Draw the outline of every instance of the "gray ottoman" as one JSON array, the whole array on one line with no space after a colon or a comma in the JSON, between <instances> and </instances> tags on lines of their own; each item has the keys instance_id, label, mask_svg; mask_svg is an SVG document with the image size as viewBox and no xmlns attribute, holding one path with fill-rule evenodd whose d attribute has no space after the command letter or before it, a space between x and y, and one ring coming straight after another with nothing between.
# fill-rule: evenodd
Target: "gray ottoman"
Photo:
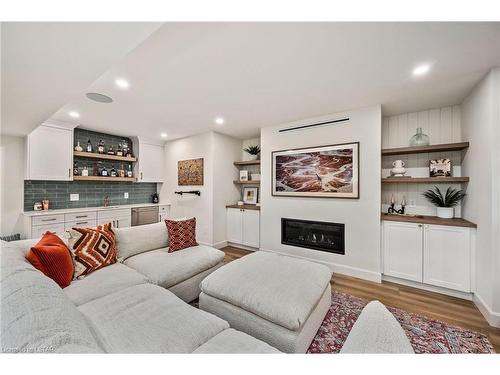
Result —
<instances>
[{"instance_id":1,"label":"gray ottoman","mask_svg":"<svg viewBox=\"0 0 500 375\"><path fill-rule=\"evenodd\" d=\"M330 281L332 273L328 267L317 263L267 252L260 251L232 262L218 269L202 281L199 302L200 308L216 315L229 322L230 326L259 339L284 352L291 353L305 353L318 330L331 304L331 292Z\"/></svg>"}]
</instances>

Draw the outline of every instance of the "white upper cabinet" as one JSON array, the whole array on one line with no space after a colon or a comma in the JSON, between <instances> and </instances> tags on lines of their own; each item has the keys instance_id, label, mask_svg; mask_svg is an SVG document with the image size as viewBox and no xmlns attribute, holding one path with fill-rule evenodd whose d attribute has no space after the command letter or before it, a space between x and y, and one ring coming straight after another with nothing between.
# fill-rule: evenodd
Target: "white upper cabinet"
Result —
<instances>
[{"instance_id":1,"label":"white upper cabinet","mask_svg":"<svg viewBox=\"0 0 500 375\"><path fill-rule=\"evenodd\" d=\"M138 160L135 165L134 170L137 182L163 182L164 148L162 145L149 143L135 138L134 143L134 149Z\"/></svg>"},{"instance_id":2,"label":"white upper cabinet","mask_svg":"<svg viewBox=\"0 0 500 375\"><path fill-rule=\"evenodd\" d=\"M67 181L72 180L73 146L73 127L63 126L58 124L44 123L38 127L26 137L26 163L25 180L52 180Z\"/></svg>"}]
</instances>

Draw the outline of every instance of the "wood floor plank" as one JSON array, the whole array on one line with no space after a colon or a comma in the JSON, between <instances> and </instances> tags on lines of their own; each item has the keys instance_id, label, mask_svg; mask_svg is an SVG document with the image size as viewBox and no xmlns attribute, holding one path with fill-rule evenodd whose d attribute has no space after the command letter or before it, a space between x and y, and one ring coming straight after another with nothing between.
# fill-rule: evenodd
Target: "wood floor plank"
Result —
<instances>
[{"instance_id":1,"label":"wood floor plank","mask_svg":"<svg viewBox=\"0 0 500 375\"><path fill-rule=\"evenodd\" d=\"M369 300L377 299L386 305L421 315L469 330L473 330L485 334L489 339L498 354L500 352L500 329L490 326L476 307L472 302L458 298L394 283L383 281L381 284L335 273L331 281L332 288L338 291ZM226 254L225 261L229 263L253 252L229 246L222 249Z\"/></svg>"}]
</instances>

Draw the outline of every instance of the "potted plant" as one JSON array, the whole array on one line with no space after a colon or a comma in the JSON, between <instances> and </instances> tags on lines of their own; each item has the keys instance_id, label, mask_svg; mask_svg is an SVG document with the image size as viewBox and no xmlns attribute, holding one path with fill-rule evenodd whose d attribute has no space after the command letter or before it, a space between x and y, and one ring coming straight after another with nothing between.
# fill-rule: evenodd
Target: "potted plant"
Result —
<instances>
[{"instance_id":1,"label":"potted plant","mask_svg":"<svg viewBox=\"0 0 500 375\"><path fill-rule=\"evenodd\" d=\"M242 150L246 152L250 155L250 160L257 160L260 154L260 152L261 150L259 145L250 145L244 149Z\"/></svg>"},{"instance_id":2,"label":"potted plant","mask_svg":"<svg viewBox=\"0 0 500 375\"><path fill-rule=\"evenodd\" d=\"M465 191L456 189L449 186L444 195L444 197L440 189L435 185L434 190L430 189L423 193L423 194L426 199L437 207L437 216L440 218L454 218L454 207L460 203L460 202L466 195Z\"/></svg>"}]
</instances>

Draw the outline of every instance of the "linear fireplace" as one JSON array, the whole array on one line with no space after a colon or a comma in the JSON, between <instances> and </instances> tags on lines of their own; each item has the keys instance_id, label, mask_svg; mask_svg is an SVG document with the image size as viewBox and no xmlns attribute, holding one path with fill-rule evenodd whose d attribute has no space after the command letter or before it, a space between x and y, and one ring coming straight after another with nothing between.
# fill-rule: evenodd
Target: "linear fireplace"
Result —
<instances>
[{"instance_id":1,"label":"linear fireplace","mask_svg":"<svg viewBox=\"0 0 500 375\"><path fill-rule=\"evenodd\" d=\"M304 220L285 218L281 218L281 243L284 244L312 249L345 255L345 240L344 235L345 225L337 223Z\"/></svg>"}]
</instances>

